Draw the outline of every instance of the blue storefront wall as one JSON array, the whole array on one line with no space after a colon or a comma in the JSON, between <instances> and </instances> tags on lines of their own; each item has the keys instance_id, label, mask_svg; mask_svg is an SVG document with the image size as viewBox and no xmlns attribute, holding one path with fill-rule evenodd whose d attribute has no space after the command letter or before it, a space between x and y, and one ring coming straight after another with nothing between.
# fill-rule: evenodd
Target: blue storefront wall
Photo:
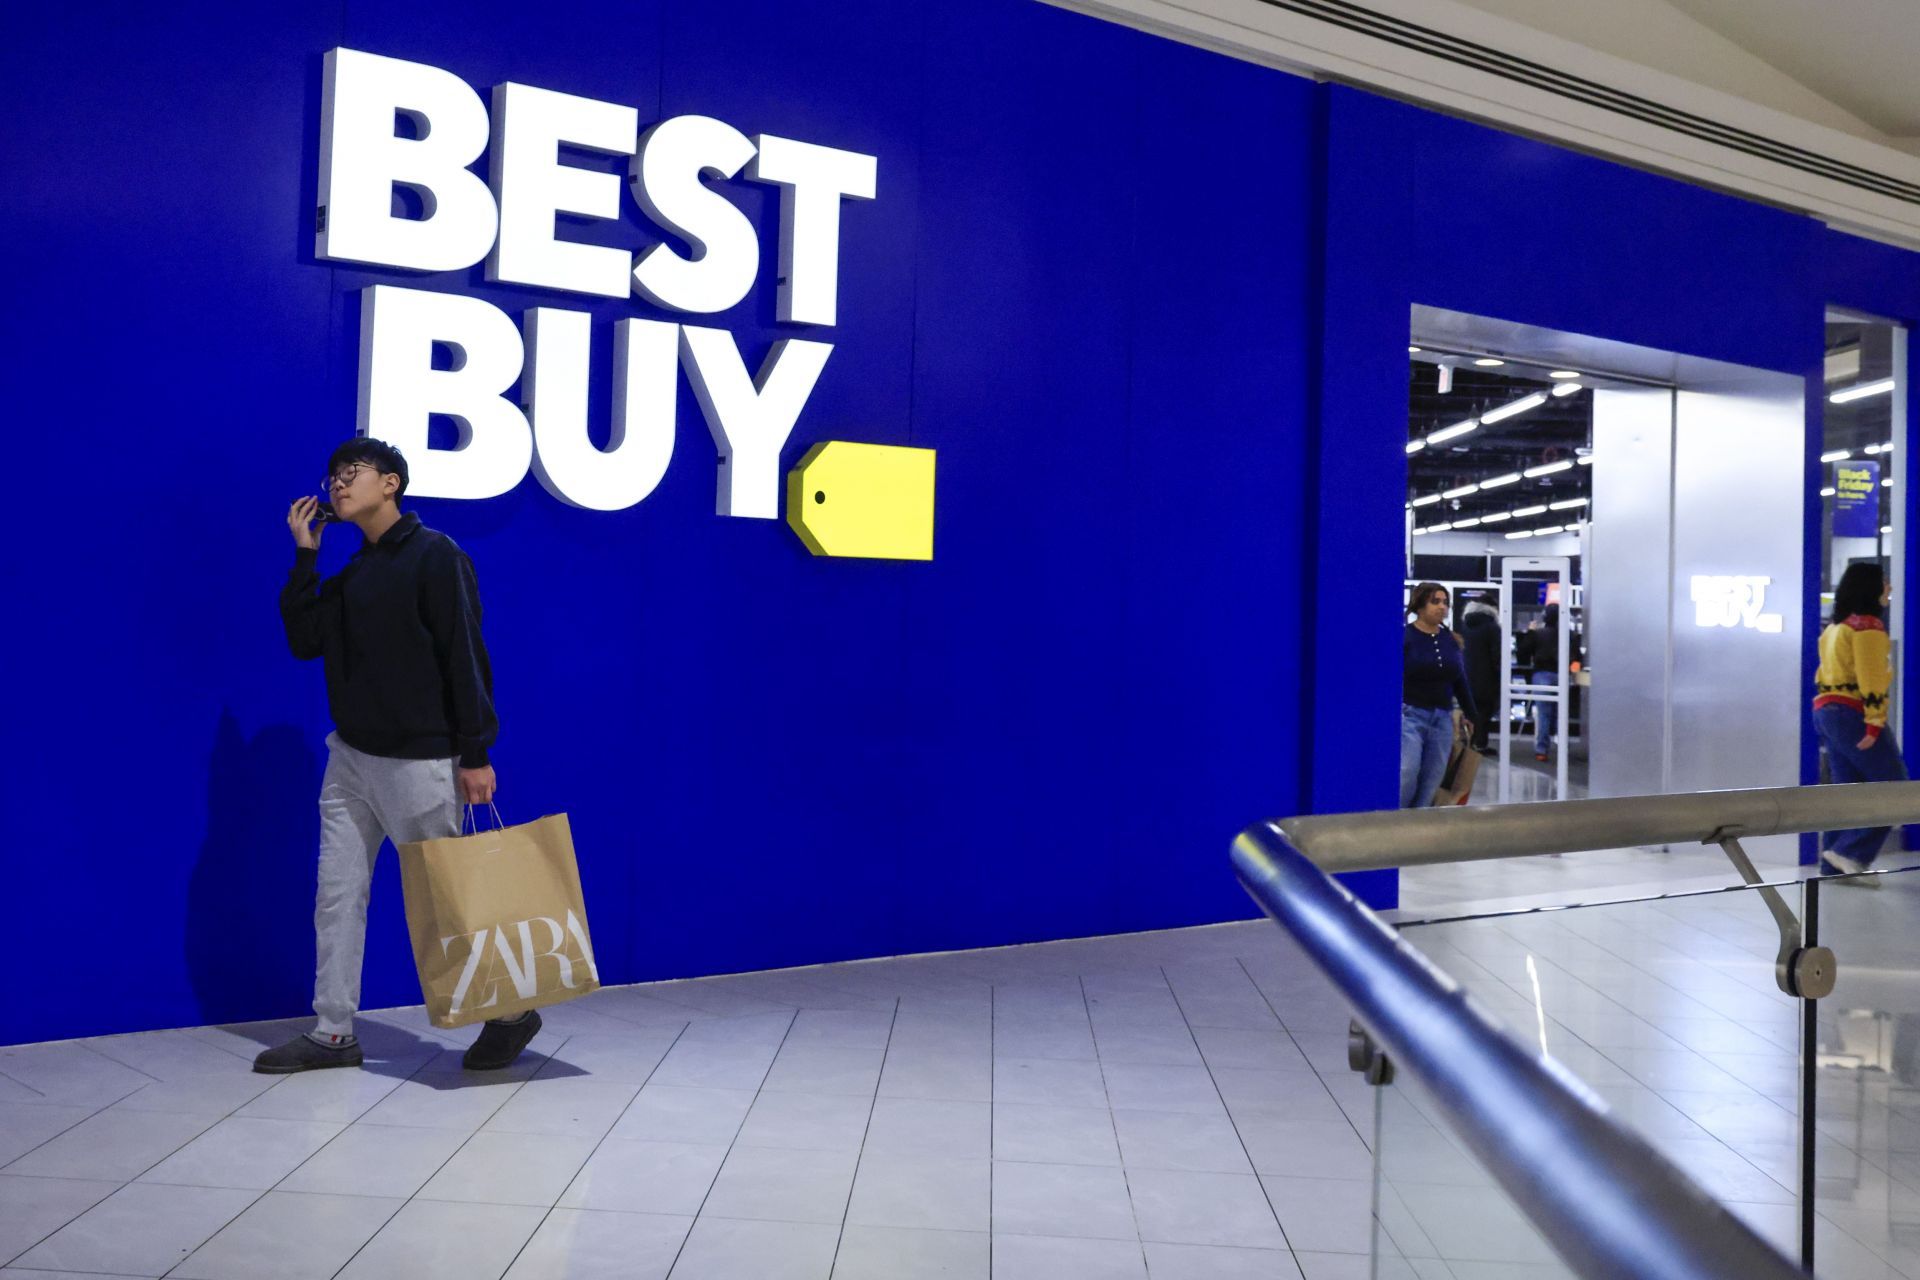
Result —
<instances>
[{"instance_id":1,"label":"blue storefront wall","mask_svg":"<svg viewBox=\"0 0 1920 1280\"><path fill-rule=\"evenodd\" d=\"M1780 462L1805 471L1807 545L1818 548L1824 309L1830 305L1861 309L1910 326L1920 319L1920 255L1839 233L1806 218L1350 89L1333 87L1326 105L1322 330L1314 517L1309 532L1318 598L1351 600L1365 616L1392 616L1401 592L1406 340L1412 306L1421 304L1782 372L1809 380L1807 454ZM1347 744L1347 758L1334 767L1309 767L1308 806L1320 813L1391 805L1391 746L1355 726L1390 724L1396 715L1392 682L1352 680L1351 670L1388 670L1397 659L1397 635L1322 612L1308 653L1344 652L1347 663L1313 663L1311 736ZM1818 561L1812 554L1806 564L1803 663L1810 688L1818 629ZM1356 877L1370 901L1392 901L1395 872ZM1817 776L1810 723L1802 731L1804 781ZM1379 483L1352 484L1354 475L1381 477Z\"/></svg>"},{"instance_id":2,"label":"blue storefront wall","mask_svg":"<svg viewBox=\"0 0 1920 1280\"><path fill-rule=\"evenodd\" d=\"M844 207L839 324L825 335L775 323L770 188L723 184L761 231L763 275L742 305L720 317L752 364L783 335L836 344L783 460L826 438L922 445L940 456L935 561L924 565L812 558L781 524L713 515L714 448L683 386L673 465L649 499L617 514L565 507L530 478L501 499L415 504L476 560L503 726L496 755L507 819L570 812L605 980L619 982L1246 918L1223 854L1233 831L1259 817L1393 802L1408 307L1423 302L1803 374L1818 370L1823 302L1920 313L1917 260L1781 213L1346 89L1325 87L1022 0L802 7L737 1L539 8L429 4L93 21L41 11L17 23L0 80L0 125L18 180L0 190L0 240L17 300L5 320L16 390L10 721L3 748L15 819L6 855L19 953L44 960L8 1000L7 1041L300 1013L309 998L315 797L327 725L318 669L287 657L273 602L290 558L281 514L353 426L360 290L376 282L473 294L513 312L555 304L595 315L593 430L605 440L612 321L655 309L487 284L478 270L430 277L320 263L311 254L321 54L340 45L443 66L480 90L507 79L639 107L642 124L684 112L879 156L879 198ZM366 1005L417 1000L391 854L374 885ZM566 235L636 248L658 239L629 201L619 224L570 224ZM1390 872L1359 880L1369 901L1392 901ZM335 530L323 559L337 566L354 537Z\"/></svg>"},{"instance_id":3,"label":"blue storefront wall","mask_svg":"<svg viewBox=\"0 0 1920 1280\"><path fill-rule=\"evenodd\" d=\"M686 112L879 157L878 199L844 206L839 324L825 335L774 322L772 188L723 184L762 232L763 274L738 309L701 322L731 329L751 365L782 335L836 344L783 461L830 437L933 447L939 459L936 559L930 564L814 559L783 524L714 515L715 449L683 386L673 464L652 497L618 514L563 506L531 479L494 501L415 503L476 560L503 728L495 756L508 820L570 812L605 979L626 981L1217 921L1252 913L1226 868L1226 843L1252 817L1299 809L1302 609L1313 85L1037 4L982 0L953 6L701 4L327 6L95 20L43 9L18 21L0 78L0 119L15 180L0 195L0 237L17 300L5 323L15 390L11 683L4 763L17 817L6 856L19 951L45 958L8 996L5 1041L301 1013L310 997L315 806L327 726L319 669L288 657L274 602L291 557L282 514L353 427L360 289L375 282L475 294L508 309L587 306L595 314L594 431L606 432L612 321L652 308L486 284L479 270L430 277L315 262L312 247L321 54L337 44L444 67L484 93L506 79L639 107L642 123ZM369 1007L417 1000L390 853L375 884L364 996ZM571 226L564 234L637 248L658 238L629 200L621 224ZM356 539L334 530L322 558L337 567Z\"/></svg>"}]
</instances>

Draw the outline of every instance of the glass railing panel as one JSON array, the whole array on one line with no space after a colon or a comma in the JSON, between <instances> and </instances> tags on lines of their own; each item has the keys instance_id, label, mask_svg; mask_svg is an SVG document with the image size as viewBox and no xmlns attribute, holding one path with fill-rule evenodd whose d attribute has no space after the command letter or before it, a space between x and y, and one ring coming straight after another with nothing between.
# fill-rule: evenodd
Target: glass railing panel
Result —
<instances>
[{"instance_id":1,"label":"glass railing panel","mask_svg":"<svg viewBox=\"0 0 1920 1280\"><path fill-rule=\"evenodd\" d=\"M1799 1152L1800 1004L1778 989L1773 972L1779 933L1757 890L1742 889L1408 925L1401 932L1531 1049L1547 1054L1606 1103L1617 1116L1789 1257L1800 1257ZM1418 1083L1400 1076L1380 1092L1376 1133L1376 1249L1381 1275L1564 1274L1554 1256L1422 1097ZM1799 911L1798 883L1782 891Z\"/></svg>"},{"instance_id":2,"label":"glass railing panel","mask_svg":"<svg viewBox=\"0 0 1920 1280\"><path fill-rule=\"evenodd\" d=\"M1514 1203L1444 1123L1417 1081L1401 1076L1376 1092L1374 1215L1374 1275L1381 1280L1419 1280L1477 1274L1526 1276L1531 1280L1573 1275Z\"/></svg>"},{"instance_id":3,"label":"glass railing panel","mask_svg":"<svg viewBox=\"0 0 1920 1280\"><path fill-rule=\"evenodd\" d=\"M1818 1272L1823 1276L1920 1276L1920 870L1823 881L1819 891L1819 937L1836 955L1834 992L1819 1002L1816 1038L1815 1152Z\"/></svg>"}]
</instances>

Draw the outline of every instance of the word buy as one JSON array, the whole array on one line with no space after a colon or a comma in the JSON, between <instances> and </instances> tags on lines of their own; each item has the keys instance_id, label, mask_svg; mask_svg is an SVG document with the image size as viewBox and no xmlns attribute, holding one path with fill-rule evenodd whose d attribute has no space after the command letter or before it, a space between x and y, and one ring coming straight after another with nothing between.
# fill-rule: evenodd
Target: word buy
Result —
<instances>
[{"instance_id":1,"label":"word buy","mask_svg":"<svg viewBox=\"0 0 1920 1280\"><path fill-rule=\"evenodd\" d=\"M640 297L659 308L695 316L723 312L744 300L760 275L760 246L752 224L708 179L740 178L780 188L777 318L783 324L825 327L835 324L842 202L875 197L876 157L767 134L748 136L715 118L683 114L642 130L634 108L515 83L494 86L490 106L458 76L431 66L339 47L324 58L317 252L322 259L433 273L460 272L484 261L487 281L596 297ZM483 500L513 489L531 468L551 494L578 507L611 511L637 504L656 488L672 457L678 372L683 369L718 449L718 513L776 519L780 495L779 456L831 352L830 342L796 338L779 341L752 373L727 329L630 317L615 323L611 445L602 451L587 436L590 315L561 307L534 307L516 320L484 299L456 293L375 284L362 294L358 429L398 445L412 461L411 492L426 496ZM687 247L666 240L639 251L563 239L559 219L618 219L623 185L652 224ZM629 158L625 175L568 164L562 149ZM459 422L459 448L429 449L428 423L435 414ZM505 394L518 382L524 407ZM487 179L470 168L485 156Z\"/></svg>"}]
</instances>

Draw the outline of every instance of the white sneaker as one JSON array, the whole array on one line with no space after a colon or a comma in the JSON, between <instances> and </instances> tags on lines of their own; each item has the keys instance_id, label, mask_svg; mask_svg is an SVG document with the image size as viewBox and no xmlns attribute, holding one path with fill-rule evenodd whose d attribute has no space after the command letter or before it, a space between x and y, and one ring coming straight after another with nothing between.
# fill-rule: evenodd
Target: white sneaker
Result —
<instances>
[{"instance_id":1,"label":"white sneaker","mask_svg":"<svg viewBox=\"0 0 1920 1280\"><path fill-rule=\"evenodd\" d=\"M1864 887L1880 888L1879 877L1867 877L1863 874L1871 870L1869 865L1833 851L1824 851L1821 856L1823 861L1837 872L1849 876L1859 876L1863 878L1846 882Z\"/></svg>"}]
</instances>

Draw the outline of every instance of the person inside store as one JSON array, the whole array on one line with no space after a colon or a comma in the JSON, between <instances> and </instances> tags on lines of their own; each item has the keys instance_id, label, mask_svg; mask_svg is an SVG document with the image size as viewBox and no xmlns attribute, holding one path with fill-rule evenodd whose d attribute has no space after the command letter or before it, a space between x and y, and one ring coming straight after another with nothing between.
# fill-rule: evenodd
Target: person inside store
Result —
<instances>
[{"instance_id":1,"label":"person inside store","mask_svg":"<svg viewBox=\"0 0 1920 1280\"><path fill-rule=\"evenodd\" d=\"M1496 608L1486 601L1477 601L1466 605L1462 622L1463 644L1468 682L1475 704L1486 712L1486 716L1476 720L1470 743L1473 749L1487 755L1494 754L1489 742L1490 718L1499 701L1501 629Z\"/></svg>"},{"instance_id":2,"label":"person inside store","mask_svg":"<svg viewBox=\"0 0 1920 1280\"><path fill-rule=\"evenodd\" d=\"M1520 662L1532 664L1528 683L1538 686L1554 686L1561 683L1562 677L1580 657L1577 636L1569 635L1570 655L1560 653L1559 604L1547 604L1544 620L1531 626L1515 645ZM1535 701L1532 706L1535 725L1535 760L1543 763L1550 759L1553 740L1558 724L1558 704L1551 701ZM1565 682L1566 693L1571 697L1571 680Z\"/></svg>"},{"instance_id":3,"label":"person inside store","mask_svg":"<svg viewBox=\"0 0 1920 1280\"><path fill-rule=\"evenodd\" d=\"M1881 565L1872 561L1849 565L1837 586L1831 620L1821 634L1813 706L1814 722L1833 783L1904 780L1908 775L1887 718L1892 682L1889 637L1884 618L1891 591ZM1891 829L1876 827L1826 833L1821 860L1824 874L1856 874L1870 869ZM1856 882L1878 888L1877 879Z\"/></svg>"},{"instance_id":4,"label":"person inside store","mask_svg":"<svg viewBox=\"0 0 1920 1280\"><path fill-rule=\"evenodd\" d=\"M1461 644L1445 625L1451 602L1447 588L1435 582L1422 582L1413 589L1407 608L1410 618L1403 639L1403 684L1400 807L1419 808L1430 804L1447 765L1456 736L1454 709L1456 699L1464 719L1460 731L1470 737L1480 718L1468 681Z\"/></svg>"}]
</instances>

